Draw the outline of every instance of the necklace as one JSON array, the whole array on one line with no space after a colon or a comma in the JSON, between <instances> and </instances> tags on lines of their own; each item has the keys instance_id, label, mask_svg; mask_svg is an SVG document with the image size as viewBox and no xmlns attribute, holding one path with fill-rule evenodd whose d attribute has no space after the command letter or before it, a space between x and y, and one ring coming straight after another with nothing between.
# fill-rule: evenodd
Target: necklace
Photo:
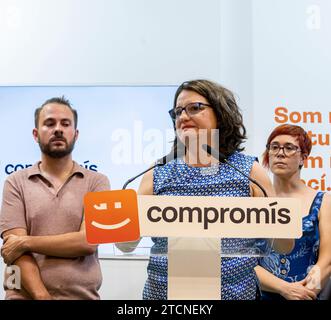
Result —
<instances>
[{"instance_id":1,"label":"necklace","mask_svg":"<svg viewBox=\"0 0 331 320\"><path fill-rule=\"evenodd\" d=\"M38 165L40 171L42 175L43 176L49 180L50 180L50 181L54 179L51 175L49 175L46 171L42 169L42 165L41 161ZM64 175L63 176L62 178L61 176L61 180L65 181L71 176L73 171L74 171L74 161L72 161L72 166L70 170Z\"/></svg>"}]
</instances>

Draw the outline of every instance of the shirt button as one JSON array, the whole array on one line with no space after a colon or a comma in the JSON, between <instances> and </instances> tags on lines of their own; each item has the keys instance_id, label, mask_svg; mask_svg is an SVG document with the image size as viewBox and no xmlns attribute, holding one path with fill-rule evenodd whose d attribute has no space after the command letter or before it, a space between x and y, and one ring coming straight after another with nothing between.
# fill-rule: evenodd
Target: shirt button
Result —
<instances>
[{"instance_id":1,"label":"shirt button","mask_svg":"<svg viewBox=\"0 0 331 320\"><path fill-rule=\"evenodd\" d=\"M282 269L284 270L281 270L281 274L284 275L286 274L286 270Z\"/></svg>"},{"instance_id":2,"label":"shirt button","mask_svg":"<svg viewBox=\"0 0 331 320\"><path fill-rule=\"evenodd\" d=\"M287 261L286 260L285 258L281 258L280 262L283 264Z\"/></svg>"}]
</instances>

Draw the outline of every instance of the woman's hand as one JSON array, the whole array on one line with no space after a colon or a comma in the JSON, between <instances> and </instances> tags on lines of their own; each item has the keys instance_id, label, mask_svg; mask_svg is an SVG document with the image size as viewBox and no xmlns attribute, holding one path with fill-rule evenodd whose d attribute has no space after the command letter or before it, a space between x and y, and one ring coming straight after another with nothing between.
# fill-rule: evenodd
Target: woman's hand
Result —
<instances>
[{"instance_id":1,"label":"woman's hand","mask_svg":"<svg viewBox=\"0 0 331 320\"><path fill-rule=\"evenodd\" d=\"M298 282L288 283L289 282L284 283L283 288L282 288L280 293L285 299L290 300L316 300L317 296L315 292L305 287L306 281L306 279L303 280Z\"/></svg>"}]
</instances>

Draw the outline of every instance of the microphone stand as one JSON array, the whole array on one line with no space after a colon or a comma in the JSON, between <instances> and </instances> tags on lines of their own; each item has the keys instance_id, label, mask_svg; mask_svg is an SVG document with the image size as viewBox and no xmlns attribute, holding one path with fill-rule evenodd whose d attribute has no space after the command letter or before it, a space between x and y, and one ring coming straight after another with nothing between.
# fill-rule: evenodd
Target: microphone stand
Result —
<instances>
[{"instance_id":1,"label":"microphone stand","mask_svg":"<svg viewBox=\"0 0 331 320\"><path fill-rule=\"evenodd\" d=\"M125 182L125 183L122 188L122 190L125 190L128 184L130 183L142 175L158 166L163 165L157 162L156 164L140 173L132 178L131 178Z\"/></svg>"},{"instance_id":2,"label":"microphone stand","mask_svg":"<svg viewBox=\"0 0 331 320\"><path fill-rule=\"evenodd\" d=\"M126 181L122 188L122 190L125 190L128 184L132 182L139 177L144 174L158 166L163 166L169 162L169 161L174 160L184 155L185 153L185 148L184 150L183 146L177 146L177 150L175 151L173 150L169 153L163 157L157 160L153 166L145 170L134 177Z\"/></svg>"},{"instance_id":3,"label":"microphone stand","mask_svg":"<svg viewBox=\"0 0 331 320\"><path fill-rule=\"evenodd\" d=\"M176 155L174 152L170 152L170 153L163 157L157 160L153 166L147 169L130 179L126 181L122 188L122 190L125 190L128 184L132 182L136 179L142 175L155 168L156 167L165 165L167 163L172 160L176 159L181 154L177 152Z\"/></svg>"},{"instance_id":4,"label":"microphone stand","mask_svg":"<svg viewBox=\"0 0 331 320\"><path fill-rule=\"evenodd\" d=\"M238 172L245 177L254 184L258 186L262 192L264 196L264 197L268 197L268 196L265 190L261 185L261 184L254 179L249 176L233 165L229 162L224 154L218 151L217 151L210 146L206 144L205 143L202 147L208 154L217 159L222 163L225 163Z\"/></svg>"}]
</instances>

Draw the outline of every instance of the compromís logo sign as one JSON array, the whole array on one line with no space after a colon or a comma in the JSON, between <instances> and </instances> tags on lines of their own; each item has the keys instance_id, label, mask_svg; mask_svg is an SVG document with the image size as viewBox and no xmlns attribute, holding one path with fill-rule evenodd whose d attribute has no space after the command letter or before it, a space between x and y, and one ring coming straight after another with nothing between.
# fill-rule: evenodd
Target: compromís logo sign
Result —
<instances>
[{"instance_id":1,"label":"comprom\u00eds logo sign","mask_svg":"<svg viewBox=\"0 0 331 320\"><path fill-rule=\"evenodd\" d=\"M186 237L209 238L300 238L302 234L302 213L300 201L296 199L284 198L195 197L189 196L151 196L137 195L134 190L121 190L97 193L101 196L90 194L87 202L85 199L85 208L87 237L90 243L106 243L134 241L143 236L162 237Z\"/></svg>"}]
</instances>

